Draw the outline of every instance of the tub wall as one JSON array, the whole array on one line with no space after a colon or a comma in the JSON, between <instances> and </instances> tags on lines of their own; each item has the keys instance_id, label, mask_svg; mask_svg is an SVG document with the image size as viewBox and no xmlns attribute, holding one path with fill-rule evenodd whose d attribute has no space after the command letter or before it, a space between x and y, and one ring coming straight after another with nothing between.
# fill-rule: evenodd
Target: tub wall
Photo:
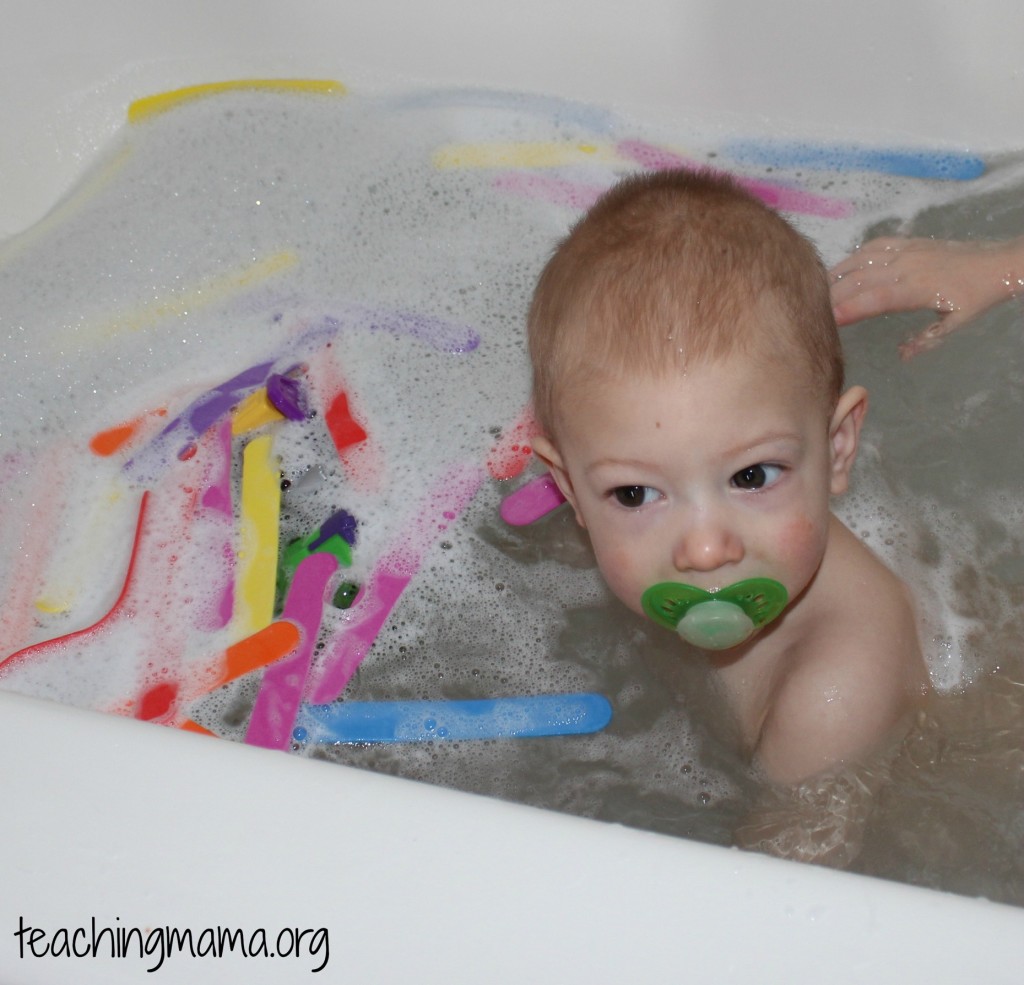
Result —
<instances>
[{"instance_id":1,"label":"tub wall","mask_svg":"<svg viewBox=\"0 0 1024 985\"><path fill-rule=\"evenodd\" d=\"M610 0L523 0L511 5L488 0L442 0L425 5L411 0L297 0L288 4L256 0L92 0L86 5L67 0L17 0L5 11L0 56L0 182L0 236L12 233L35 221L74 180L123 119L125 105L138 95L214 79L289 74L391 83L461 84L554 93L621 108L637 118L718 120L727 128L943 145L976 151L1024 145L1024 65L1021 58L1024 20L1013 0L976 0L971 4L938 0L864 0L825 4L804 0L777 0L771 5L733 0L632 0L628 7Z\"/></svg>"},{"instance_id":2,"label":"tub wall","mask_svg":"<svg viewBox=\"0 0 1024 985\"><path fill-rule=\"evenodd\" d=\"M594 823L0 694L0 982L134 982L148 979L141 961L20 957L14 933L21 921L50 929L119 921L125 926L329 927L331 954L319 980L394 983L657 981L772 982L1017 981L1024 962L1024 912ZM627 4L522 0L518 2L267 2L39 0L7 6L0 41L0 236L38 220L73 182L121 121L128 101L146 93L213 79L290 74L395 83L470 84L558 93L665 120L719 119L730 129L928 142L977 151L1024 145L1023 19L1015 2L754 3L640 0ZM152 978L162 982L279 982L305 979L313 962L173 957Z\"/></svg>"}]
</instances>

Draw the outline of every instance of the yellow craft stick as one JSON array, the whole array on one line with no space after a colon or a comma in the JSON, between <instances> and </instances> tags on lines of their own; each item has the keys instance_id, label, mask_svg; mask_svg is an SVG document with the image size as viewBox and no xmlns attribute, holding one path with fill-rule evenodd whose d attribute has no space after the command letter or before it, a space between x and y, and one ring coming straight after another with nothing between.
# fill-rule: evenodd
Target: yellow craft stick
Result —
<instances>
[{"instance_id":1,"label":"yellow craft stick","mask_svg":"<svg viewBox=\"0 0 1024 985\"><path fill-rule=\"evenodd\" d=\"M83 181L61 202L29 229L5 241L0 247L0 264L4 263L29 246L37 242L52 229L60 225L84 203L99 194L121 170L135 151L130 145L124 144L103 163L87 174Z\"/></svg>"},{"instance_id":2,"label":"yellow craft stick","mask_svg":"<svg viewBox=\"0 0 1024 985\"><path fill-rule=\"evenodd\" d=\"M541 142L500 142L492 143L445 145L435 152L432 159L435 167L441 169L459 168L463 169L474 168L478 169L511 167L544 168L585 163L617 163L621 161L613 146L582 143Z\"/></svg>"},{"instance_id":3,"label":"yellow craft stick","mask_svg":"<svg viewBox=\"0 0 1024 985\"><path fill-rule=\"evenodd\" d=\"M150 327L167 318L178 317L200 310L210 305L222 302L260 282L290 269L298 263L298 256L292 251L282 251L225 273L215 275L196 285L171 292L162 299L113 316L110 320L60 336L54 336L54 348L71 343L78 345L93 341L98 343L125 333L139 331Z\"/></svg>"},{"instance_id":4,"label":"yellow craft stick","mask_svg":"<svg viewBox=\"0 0 1024 985\"><path fill-rule=\"evenodd\" d=\"M278 410L270 400L265 387L261 387L243 400L234 410L231 417L231 430L234 437L256 429L266 424L284 420L285 416Z\"/></svg>"},{"instance_id":5,"label":"yellow craft stick","mask_svg":"<svg viewBox=\"0 0 1024 985\"><path fill-rule=\"evenodd\" d=\"M40 596L34 600L35 609L45 614L52 615L70 612L81 597L84 586L90 584L95 577L95 572L73 562L77 560L108 556L112 546L117 540L112 531L117 529L111 522L111 513L125 496L127 488L122 479L115 477L101 494L89 497L89 505L79 519L62 538L61 549L54 555ZM78 487L78 493L84 498L87 494L85 489Z\"/></svg>"},{"instance_id":6,"label":"yellow craft stick","mask_svg":"<svg viewBox=\"0 0 1024 985\"><path fill-rule=\"evenodd\" d=\"M279 467L272 453L272 436L262 435L248 442L243 452L240 504L240 542L237 554L239 563L236 584L235 610L232 627L235 639L243 639L268 625L273 620L278 556L278 528L281 496Z\"/></svg>"},{"instance_id":7,"label":"yellow craft stick","mask_svg":"<svg viewBox=\"0 0 1024 985\"><path fill-rule=\"evenodd\" d=\"M135 124L163 113L184 103L208 96L229 91L246 90L263 90L279 92L293 92L320 95L343 95L347 92L342 83L332 80L284 79L243 79L194 85L141 98L132 102L128 107L127 116L129 124Z\"/></svg>"}]
</instances>

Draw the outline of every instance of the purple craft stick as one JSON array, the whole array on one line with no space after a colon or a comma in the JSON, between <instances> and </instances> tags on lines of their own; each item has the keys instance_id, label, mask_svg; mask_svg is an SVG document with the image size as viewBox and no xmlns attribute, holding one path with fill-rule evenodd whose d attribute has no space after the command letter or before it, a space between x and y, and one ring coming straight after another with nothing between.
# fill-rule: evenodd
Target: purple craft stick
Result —
<instances>
[{"instance_id":1,"label":"purple craft stick","mask_svg":"<svg viewBox=\"0 0 1024 985\"><path fill-rule=\"evenodd\" d=\"M226 415L250 393L270 380L275 362L289 353L298 353L322 346L344 330L384 331L399 335L407 335L443 351L454 353L472 352L480 345L480 335L470 327L412 311L378 310L351 304L342 317L326 316L285 341L274 360L255 365L197 397L123 467L139 483L152 483L190 449L202 434ZM300 397L295 394L287 377L277 376L276 395L283 404L273 401L285 416L297 419L302 406Z\"/></svg>"},{"instance_id":2,"label":"purple craft stick","mask_svg":"<svg viewBox=\"0 0 1024 985\"><path fill-rule=\"evenodd\" d=\"M193 403L187 412L189 426L194 437L198 437L227 413L246 395L265 383L273 366L271 361L250 368L216 387L206 395Z\"/></svg>"},{"instance_id":3,"label":"purple craft stick","mask_svg":"<svg viewBox=\"0 0 1024 985\"><path fill-rule=\"evenodd\" d=\"M456 465L427 494L413 522L394 539L390 547L376 564L347 613L350 617L329 639L307 692L312 703L323 704L335 700L342 692L366 655L405 588L419 569L427 552L451 521L455 520L478 492L486 473L478 466Z\"/></svg>"},{"instance_id":4,"label":"purple craft stick","mask_svg":"<svg viewBox=\"0 0 1024 985\"><path fill-rule=\"evenodd\" d=\"M285 418L295 421L304 421L308 416L304 394L301 384L291 377L280 374L271 374L267 380L266 386L267 396L270 402Z\"/></svg>"},{"instance_id":5,"label":"purple craft stick","mask_svg":"<svg viewBox=\"0 0 1024 985\"><path fill-rule=\"evenodd\" d=\"M442 351L453 353L473 352L480 344L480 335L468 326L443 320L434 316L411 311L378 310L352 305L342 318L327 316L324 320L324 327L332 329L332 335L347 330L356 329L371 332L386 332L397 335L407 335Z\"/></svg>"},{"instance_id":6,"label":"purple craft stick","mask_svg":"<svg viewBox=\"0 0 1024 985\"><path fill-rule=\"evenodd\" d=\"M339 510L333 514L320 526L317 537L307 547L308 552L312 553L336 535L351 546L355 546L357 536L358 520L345 510Z\"/></svg>"},{"instance_id":7,"label":"purple craft stick","mask_svg":"<svg viewBox=\"0 0 1024 985\"><path fill-rule=\"evenodd\" d=\"M245 739L246 743L272 749L287 749L291 740L291 734L301 702L322 617L328 585L337 567L337 559L329 553L316 553L308 556L299 564L287 595L282 616L298 625L301 633L300 643L294 652L266 669L249 723Z\"/></svg>"},{"instance_id":8,"label":"purple craft stick","mask_svg":"<svg viewBox=\"0 0 1024 985\"><path fill-rule=\"evenodd\" d=\"M264 384L273 366L271 361L250 368L201 395L176 417L136 456L126 462L124 467L137 481L148 482L157 479L169 465L195 442L207 429L215 424L249 393Z\"/></svg>"}]
</instances>

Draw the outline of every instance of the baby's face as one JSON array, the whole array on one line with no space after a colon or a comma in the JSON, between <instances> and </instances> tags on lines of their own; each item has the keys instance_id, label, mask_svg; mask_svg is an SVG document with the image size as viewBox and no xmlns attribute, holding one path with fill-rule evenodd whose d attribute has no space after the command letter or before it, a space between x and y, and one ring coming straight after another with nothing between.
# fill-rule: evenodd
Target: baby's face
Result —
<instances>
[{"instance_id":1,"label":"baby's face","mask_svg":"<svg viewBox=\"0 0 1024 985\"><path fill-rule=\"evenodd\" d=\"M693 365L683 374L610 381L574 390L564 405L556 448L561 467L552 470L590 536L600 569L613 592L630 608L641 613L641 596L647 588L661 581L682 581L712 592L745 578L766 577L781 582L794 601L815 575L824 554L829 523L829 497L843 484L833 477L829 411L818 389L809 387L805 368L738 355Z\"/></svg>"}]
</instances>

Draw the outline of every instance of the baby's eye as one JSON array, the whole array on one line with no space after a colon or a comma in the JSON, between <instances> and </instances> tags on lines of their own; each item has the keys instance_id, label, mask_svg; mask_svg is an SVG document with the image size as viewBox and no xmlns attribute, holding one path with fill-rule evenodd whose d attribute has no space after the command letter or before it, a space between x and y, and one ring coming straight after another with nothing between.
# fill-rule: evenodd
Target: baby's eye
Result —
<instances>
[{"instance_id":1,"label":"baby's eye","mask_svg":"<svg viewBox=\"0 0 1024 985\"><path fill-rule=\"evenodd\" d=\"M759 490L775 483L781 475L783 470L781 466L759 463L743 469L734 474L731 479L731 484L738 489L747 490Z\"/></svg>"},{"instance_id":2,"label":"baby's eye","mask_svg":"<svg viewBox=\"0 0 1024 985\"><path fill-rule=\"evenodd\" d=\"M621 506L631 509L635 509L655 501L660 495L656 489L644 486L620 486L612 490L612 495Z\"/></svg>"}]
</instances>

